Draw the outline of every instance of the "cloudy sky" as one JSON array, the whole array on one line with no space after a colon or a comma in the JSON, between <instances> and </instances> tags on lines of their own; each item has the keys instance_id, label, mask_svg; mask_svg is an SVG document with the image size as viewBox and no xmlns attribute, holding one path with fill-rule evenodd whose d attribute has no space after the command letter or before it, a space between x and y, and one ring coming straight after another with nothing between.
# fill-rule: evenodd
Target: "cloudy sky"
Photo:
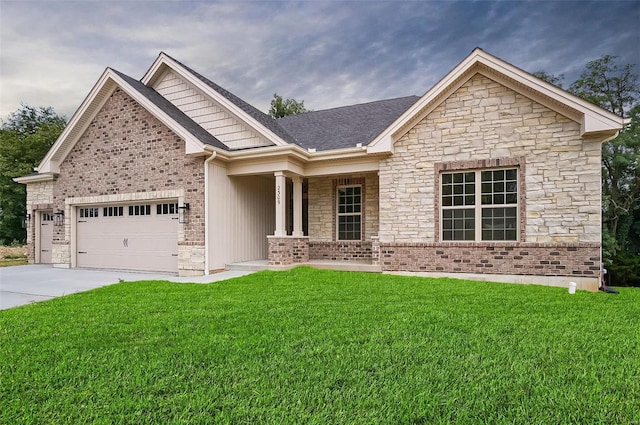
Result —
<instances>
[{"instance_id":1,"label":"cloudy sky","mask_svg":"<svg viewBox=\"0 0 640 425\"><path fill-rule=\"evenodd\" d=\"M266 112L274 93L304 101L306 107L315 110L413 94L422 95L477 46L527 71L543 70L555 74L565 74L565 87L576 79L587 62L608 54L617 55L623 63L640 64L640 0L612 1L302 1L133 1L0 1L0 117L5 118L23 103L34 106L51 106L59 113L71 116L108 65L139 80L162 50Z\"/></svg>"}]
</instances>

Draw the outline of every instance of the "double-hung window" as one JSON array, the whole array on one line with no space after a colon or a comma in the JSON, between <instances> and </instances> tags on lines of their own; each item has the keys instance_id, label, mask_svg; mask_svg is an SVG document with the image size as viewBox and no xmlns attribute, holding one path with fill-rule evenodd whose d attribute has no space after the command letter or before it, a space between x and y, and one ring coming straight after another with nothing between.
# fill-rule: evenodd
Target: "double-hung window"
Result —
<instances>
[{"instance_id":1,"label":"double-hung window","mask_svg":"<svg viewBox=\"0 0 640 425\"><path fill-rule=\"evenodd\" d=\"M509 169L481 170L446 173L441 173L441 241L516 241L518 237L519 222L518 213L518 169Z\"/></svg>"},{"instance_id":2,"label":"double-hung window","mask_svg":"<svg viewBox=\"0 0 640 425\"><path fill-rule=\"evenodd\" d=\"M337 234L338 240L361 240L362 224L362 186L356 185L352 186L339 186L337 189Z\"/></svg>"}]
</instances>

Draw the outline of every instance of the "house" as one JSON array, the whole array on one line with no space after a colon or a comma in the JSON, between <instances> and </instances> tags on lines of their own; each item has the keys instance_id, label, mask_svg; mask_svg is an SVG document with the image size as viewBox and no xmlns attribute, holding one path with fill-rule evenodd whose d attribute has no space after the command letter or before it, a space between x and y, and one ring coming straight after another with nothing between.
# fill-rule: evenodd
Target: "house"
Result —
<instances>
[{"instance_id":1,"label":"house","mask_svg":"<svg viewBox=\"0 0 640 425\"><path fill-rule=\"evenodd\" d=\"M275 120L163 52L139 81L107 67L34 174L14 179L27 186L29 260L61 267L87 267L176 272L184 276L205 274L238 262L265 260L275 268L322 260L337 261L348 267L366 264L373 270L560 285L575 281L579 288L597 290L601 258L601 143L616 136L626 122L621 118L580 99L478 48L421 97L412 96L301 114Z\"/></svg>"}]
</instances>

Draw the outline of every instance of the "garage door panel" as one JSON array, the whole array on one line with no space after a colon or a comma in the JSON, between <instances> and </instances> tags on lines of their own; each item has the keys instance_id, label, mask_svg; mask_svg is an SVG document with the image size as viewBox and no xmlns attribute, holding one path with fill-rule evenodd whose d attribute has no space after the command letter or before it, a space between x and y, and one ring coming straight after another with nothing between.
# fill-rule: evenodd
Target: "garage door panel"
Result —
<instances>
[{"instance_id":1,"label":"garage door panel","mask_svg":"<svg viewBox=\"0 0 640 425\"><path fill-rule=\"evenodd\" d=\"M79 217L77 223L77 266L86 267L154 271L177 272L177 243L178 225L177 214L156 214L156 207L153 203L149 215L128 215L129 209L125 206L123 216L104 216L105 208L101 206L96 217ZM135 210L150 211L140 207Z\"/></svg>"}]
</instances>

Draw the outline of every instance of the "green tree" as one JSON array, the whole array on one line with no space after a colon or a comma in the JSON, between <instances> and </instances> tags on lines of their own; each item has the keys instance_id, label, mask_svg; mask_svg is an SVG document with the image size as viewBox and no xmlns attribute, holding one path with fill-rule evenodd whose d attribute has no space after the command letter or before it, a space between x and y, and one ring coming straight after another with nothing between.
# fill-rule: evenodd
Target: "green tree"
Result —
<instances>
[{"instance_id":1,"label":"green tree","mask_svg":"<svg viewBox=\"0 0 640 425\"><path fill-rule=\"evenodd\" d=\"M605 264L612 272L614 283L640 283L640 224L638 220L640 216L640 85L632 64L620 65L616 56L606 55L599 59L589 62L578 80L571 84L569 91L619 116L631 119L631 124L622 130L618 137L603 144L602 156L603 230L603 245Z\"/></svg>"},{"instance_id":2,"label":"green tree","mask_svg":"<svg viewBox=\"0 0 640 425\"><path fill-rule=\"evenodd\" d=\"M274 118L281 118L286 116L300 114L305 112L309 112L304 106L304 101L297 102L295 99L283 99L283 97L277 94L274 94L274 98L271 100L271 106L269 111L269 115Z\"/></svg>"},{"instance_id":3,"label":"green tree","mask_svg":"<svg viewBox=\"0 0 640 425\"><path fill-rule=\"evenodd\" d=\"M26 193L26 186L14 182L12 178L33 173L34 167L38 165L64 128L66 124L65 118L55 113L51 107L33 107L23 104L20 109L10 114L7 119L2 121L0 129L0 244L9 244L15 241L24 242L26 233L22 226L22 219L25 215Z\"/></svg>"},{"instance_id":4,"label":"green tree","mask_svg":"<svg viewBox=\"0 0 640 425\"><path fill-rule=\"evenodd\" d=\"M555 74L550 74L544 71L537 71L532 73L532 75L540 79L556 86L562 88L564 78L565 78L564 74L554 75Z\"/></svg>"}]
</instances>

